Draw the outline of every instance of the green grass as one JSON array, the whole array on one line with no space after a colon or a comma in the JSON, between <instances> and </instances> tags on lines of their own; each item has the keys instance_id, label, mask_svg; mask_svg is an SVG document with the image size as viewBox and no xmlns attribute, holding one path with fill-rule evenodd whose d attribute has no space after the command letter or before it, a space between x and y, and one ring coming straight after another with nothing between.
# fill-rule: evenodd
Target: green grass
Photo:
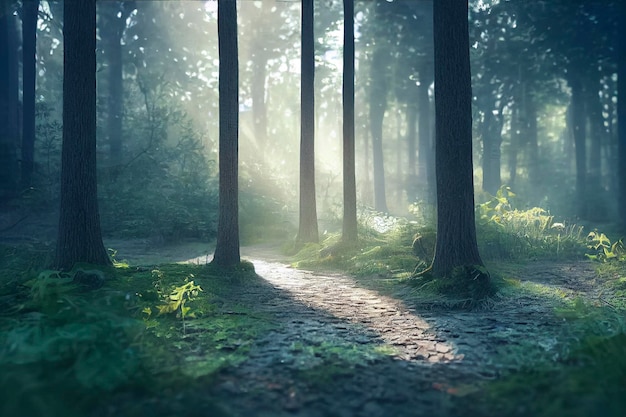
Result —
<instances>
[{"instance_id":1,"label":"green grass","mask_svg":"<svg viewBox=\"0 0 626 417\"><path fill-rule=\"evenodd\" d=\"M257 279L251 264L245 264L233 271L218 270L214 267L185 264L168 264L150 268L121 265L115 268L98 269L85 265L66 274L42 270L45 248L1 246L4 261L1 266L0 301L0 416L85 416L92 410L113 403L125 407L138 407L137 415L149 411L140 405L149 397L173 398L194 386L208 387L219 371L244 361L254 340L274 325L270 318L256 314L247 306L232 304L232 294L248 282ZM186 301L175 309L159 307L176 305L171 296L192 281L203 290L183 293ZM105 277L103 286L93 290L73 279L79 274Z\"/></svg>"}]
</instances>

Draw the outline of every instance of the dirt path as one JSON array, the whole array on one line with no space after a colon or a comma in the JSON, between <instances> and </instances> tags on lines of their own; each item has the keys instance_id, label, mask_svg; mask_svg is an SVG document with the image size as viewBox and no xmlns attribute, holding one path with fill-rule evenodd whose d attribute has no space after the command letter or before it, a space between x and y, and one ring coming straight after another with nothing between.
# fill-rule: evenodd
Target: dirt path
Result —
<instances>
[{"instance_id":1,"label":"dirt path","mask_svg":"<svg viewBox=\"0 0 626 417\"><path fill-rule=\"evenodd\" d=\"M480 390L481 384L521 365L555 360L565 353L569 342L578 336L553 312L559 301L540 293L534 294L532 282L524 296L500 300L491 310L479 312L426 310L368 288L356 279L338 274L319 274L290 268L266 251L248 249L243 252L254 264L264 283L243 288L238 300L273 315L280 323L278 329L264 336L252 350L249 360L222 375L217 393L234 415L247 416L463 416L465 411L457 409L449 394L460 396ZM558 297L596 297L589 282L594 274L588 263L560 264L544 264L527 266L520 276L521 280L534 280L553 287Z\"/></svg>"}]
</instances>

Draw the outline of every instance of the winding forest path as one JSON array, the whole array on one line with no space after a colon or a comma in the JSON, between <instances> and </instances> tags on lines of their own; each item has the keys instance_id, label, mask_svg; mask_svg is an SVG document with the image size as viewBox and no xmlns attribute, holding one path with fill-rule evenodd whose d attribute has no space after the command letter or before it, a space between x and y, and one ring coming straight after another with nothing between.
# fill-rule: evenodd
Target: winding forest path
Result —
<instances>
[{"instance_id":1,"label":"winding forest path","mask_svg":"<svg viewBox=\"0 0 626 417\"><path fill-rule=\"evenodd\" d=\"M321 274L290 268L273 254L259 248L248 248L242 253L255 264L257 274L264 279L258 284L243 287L236 300L273 316L280 322L276 329L263 336L253 348L247 361L223 374L217 388L218 397L228 399L225 404L234 415L249 416L453 416L472 415L455 408L453 397L479 392L483 383L526 364L534 364L557 359L579 335L554 312L560 301L575 297L599 299L591 283L595 274L591 264L585 262L533 264L519 268L520 285L529 280L528 289L515 297L504 298L485 311L446 311L421 308L406 301L407 297L392 297L376 289L383 285L381 278L372 278L364 287L364 280L338 274ZM534 292L535 286L545 290Z\"/></svg>"}]
</instances>

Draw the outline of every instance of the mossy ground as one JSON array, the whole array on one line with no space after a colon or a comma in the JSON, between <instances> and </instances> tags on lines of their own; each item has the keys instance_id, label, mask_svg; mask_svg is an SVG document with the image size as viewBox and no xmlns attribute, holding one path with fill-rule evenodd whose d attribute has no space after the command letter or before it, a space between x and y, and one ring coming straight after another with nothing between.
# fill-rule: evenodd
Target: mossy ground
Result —
<instances>
[{"instance_id":1,"label":"mossy ground","mask_svg":"<svg viewBox=\"0 0 626 417\"><path fill-rule=\"evenodd\" d=\"M237 270L225 271L206 265L168 264L151 267L134 267L122 264L103 269L82 265L79 270L105 277L104 285L97 289L89 289L75 283L76 270L60 276L56 272L43 270L49 247L15 247L1 246L0 285L0 389L1 395L0 416L84 416L107 404L125 400L123 393L134 392L129 402L140 409L141 398L153 396L174 398L182 392L198 385L206 386L221 369L238 364L245 359L253 341L273 326L271 318L251 312L250 307L229 303L229 295L247 281L257 279L252 264L244 263ZM181 307L165 314L159 314L160 306L176 305L172 295L192 281L200 286L202 291L184 293L184 311Z\"/></svg>"},{"instance_id":2,"label":"mossy ground","mask_svg":"<svg viewBox=\"0 0 626 417\"><path fill-rule=\"evenodd\" d=\"M510 374L506 373L491 382L481 383L480 388L464 391L451 390L451 399L467 416L585 416L596 415L621 417L626 414L626 318L626 266L624 262L613 261L597 264L595 280L584 285L595 290L588 300L574 297L572 289L545 282L520 281L519 276L526 263L525 259L544 260L538 262L578 262L589 249L577 236L569 236L566 245L550 236L541 240L543 246L534 246L530 252L523 247L529 242L521 242L505 255L506 263L487 262L491 280L486 269L478 268L459 270L453 276L442 279L427 275L411 279L411 270L425 268L429 260L417 257L407 232L393 235L369 237L352 246L342 246L337 235L330 236L319 245L309 245L294 256L294 266L309 269L339 269L352 272L362 285L401 297L415 305L430 308L434 306L439 308L488 306L491 301L521 298L546 300L571 334L575 335L566 348L551 360L537 362L519 349L543 349L529 340L527 346L501 349L502 354L512 356L501 360L523 361L519 371ZM459 285L473 275L485 279L475 286ZM498 243L500 253L508 249ZM503 235L498 231L500 243Z\"/></svg>"}]
</instances>

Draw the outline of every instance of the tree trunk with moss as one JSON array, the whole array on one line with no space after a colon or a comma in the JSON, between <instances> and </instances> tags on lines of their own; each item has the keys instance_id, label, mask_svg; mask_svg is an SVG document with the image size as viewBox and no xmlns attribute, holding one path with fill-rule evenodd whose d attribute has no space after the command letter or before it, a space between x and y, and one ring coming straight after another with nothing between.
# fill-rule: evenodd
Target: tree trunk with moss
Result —
<instances>
[{"instance_id":1,"label":"tree trunk with moss","mask_svg":"<svg viewBox=\"0 0 626 417\"><path fill-rule=\"evenodd\" d=\"M455 268L482 265L477 245L475 223L472 154L472 140L471 83L469 54L468 9L467 1L451 0L437 0L434 5L435 73L436 162L437 208L437 235L436 250L431 270L436 277L450 276Z\"/></svg>"}]
</instances>

